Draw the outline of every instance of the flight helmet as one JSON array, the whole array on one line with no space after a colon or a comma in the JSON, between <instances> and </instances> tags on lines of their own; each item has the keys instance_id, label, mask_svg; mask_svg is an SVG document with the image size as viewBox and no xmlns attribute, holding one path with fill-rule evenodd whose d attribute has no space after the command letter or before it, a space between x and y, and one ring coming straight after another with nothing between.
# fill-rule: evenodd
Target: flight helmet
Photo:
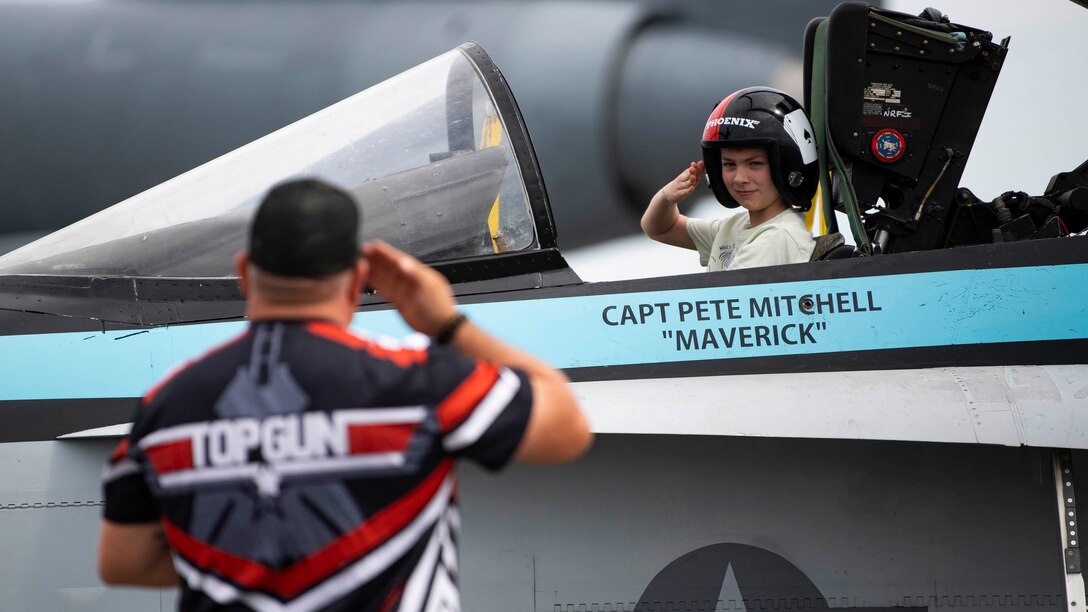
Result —
<instances>
[{"instance_id":1,"label":"flight helmet","mask_svg":"<svg viewBox=\"0 0 1088 612\"><path fill-rule=\"evenodd\" d=\"M720 102L708 118L701 141L708 179L711 189L720 203L731 209L740 204L730 195L722 179L720 168L720 148L761 148L767 151L772 179L784 202L803 211L808 210L818 185L819 169L814 131L804 110L796 100L784 92L768 87L751 87L735 92Z\"/></svg>"}]
</instances>

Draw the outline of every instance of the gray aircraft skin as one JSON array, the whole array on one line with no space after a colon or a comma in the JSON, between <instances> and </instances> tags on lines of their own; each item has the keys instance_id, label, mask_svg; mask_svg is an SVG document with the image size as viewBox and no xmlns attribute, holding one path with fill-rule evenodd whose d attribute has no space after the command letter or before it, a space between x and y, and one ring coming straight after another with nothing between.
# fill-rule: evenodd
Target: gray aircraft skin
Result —
<instances>
[{"instance_id":1,"label":"gray aircraft skin","mask_svg":"<svg viewBox=\"0 0 1088 612\"><path fill-rule=\"evenodd\" d=\"M557 211L564 248L638 231L637 218L652 193L700 152L693 139L712 107L729 92L753 84L769 84L800 94L800 33L811 15L825 14L836 4L830 0L805 1L803 9L786 0L721 7L714 1L446 2L159 1L78 3L51 1L0 2L0 81L7 83L0 99L0 116L20 119L0 125L0 184L0 253L129 197L355 93L470 39L502 58L504 73L518 93Z\"/></svg>"},{"instance_id":2,"label":"gray aircraft skin","mask_svg":"<svg viewBox=\"0 0 1088 612\"><path fill-rule=\"evenodd\" d=\"M487 611L819 610L824 609L1080 610L1085 602L1075 525L1066 528L1077 486L1088 487L1088 412L1085 307L1074 290L1041 282L1018 292L999 278L1025 269L1076 274L1088 263L1087 238L1076 237L800 264L780 268L613 283L582 283L563 265L454 283L471 317L484 323L488 308L511 308L514 334L530 349L536 327L551 336L576 335L571 329L553 329L569 307L655 292L669 299L714 290L754 296L800 283L847 289L890 278L907 285L885 303L871 294L844 317L865 329L867 317L912 310L914 303L896 310L927 277L998 272L972 287L980 301L941 287L947 307L919 304L923 320L946 309L961 314L963 327L1014 306L1023 309L1016 328L997 331L1031 340L961 338L933 349L909 344L914 327L893 345L850 349L851 329L829 336L844 347L831 353L712 360L648 359L597 365L563 362L599 436L592 451L577 463L556 468L515 466L498 477L466 465L459 474L463 513L461 575L464 609ZM142 385L123 358L125 346L160 340L178 353L185 336L239 323L239 297L219 268L208 236L224 237L219 255L237 249L239 215L252 205L278 153L331 142L320 129L361 114L329 109L0 259L0 353L5 361L0 410L19 411L26 424L4 417L0 451L0 610L171 610L177 605L173 590L106 588L94 574L95 541L102 502L98 475L122 428L90 426L74 417L57 432L41 425L52 401L15 402L13 389L32 388L57 399L85 398L88 413L136 396L112 387L96 395L66 395L73 383ZM556 201L555 181L506 113L510 151L463 150L450 144L421 168L467 180L427 186L444 206L475 199L490 208L496 189L508 209L521 192L527 195L528 239L507 227L510 245L525 239L546 251L556 243L540 173ZM346 148L394 168L347 186L381 200L390 188L427 181L353 140ZM407 232L394 238L442 264L481 244L440 235L432 241ZM359 318L363 326L393 333L386 304L367 304ZM617 359L641 350L634 339L583 337L582 344L606 346ZM291 162L330 177L351 165L333 156ZM408 222L453 231L407 198ZM620 331L608 308L598 306L590 318L608 334ZM159 301L151 294L188 281L187 300ZM1033 330L1048 311L1064 321L1054 338ZM501 263L500 253L476 254L467 272ZM188 250L188 264L207 267L185 279L177 261ZM142 210L154 213L180 222L147 226ZM63 286L49 279L66 271L86 284ZM156 259L141 250L160 239L168 247ZM524 110L531 96L508 79ZM391 214L378 222L397 232L401 218ZM32 344L41 336L64 337L58 345ZM523 119L537 145L537 129L527 111ZM240 190L206 202L237 182ZM123 285L141 297L118 298ZM420 112L395 125L413 126ZM470 46L477 67L489 67ZM366 124L358 132L386 134ZM140 358L155 362L157 347Z\"/></svg>"}]
</instances>

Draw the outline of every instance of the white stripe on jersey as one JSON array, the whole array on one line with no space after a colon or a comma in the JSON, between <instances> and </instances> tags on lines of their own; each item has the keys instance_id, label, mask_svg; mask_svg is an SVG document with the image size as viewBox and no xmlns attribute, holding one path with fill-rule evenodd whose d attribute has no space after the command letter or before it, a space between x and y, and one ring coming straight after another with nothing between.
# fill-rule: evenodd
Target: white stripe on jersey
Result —
<instances>
[{"instance_id":1,"label":"white stripe on jersey","mask_svg":"<svg viewBox=\"0 0 1088 612\"><path fill-rule=\"evenodd\" d=\"M198 437L203 437L207 435L209 424L208 422L198 422L161 429L153 432L142 438L138 443L138 447L143 449L173 442L185 440L191 440Z\"/></svg>"},{"instance_id":2,"label":"white stripe on jersey","mask_svg":"<svg viewBox=\"0 0 1088 612\"><path fill-rule=\"evenodd\" d=\"M140 471L139 464L127 457L113 464L107 463L103 468L101 478L102 483L106 484L120 478Z\"/></svg>"},{"instance_id":3,"label":"white stripe on jersey","mask_svg":"<svg viewBox=\"0 0 1088 612\"><path fill-rule=\"evenodd\" d=\"M456 451L471 445L481 437L499 416L516 394L520 387L520 379L509 369L503 368L499 378L493 386L491 390L480 402L474 411L459 427L448 434L443 441L444 448L448 451Z\"/></svg>"},{"instance_id":4,"label":"white stripe on jersey","mask_svg":"<svg viewBox=\"0 0 1088 612\"><path fill-rule=\"evenodd\" d=\"M444 515L444 519L448 524L448 528L444 530L442 544L442 560L448 570L456 576L459 572L459 567L457 549L455 537L458 537L460 532L460 518L458 510L456 506L451 506Z\"/></svg>"},{"instance_id":5,"label":"white stripe on jersey","mask_svg":"<svg viewBox=\"0 0 1088 612\"><path fill-rule=\"evenodd\" d=\"M427 413L425 407L416 405L414 406L375 408L358 408L334 410L328 413L334 422L340 425L411 424L423 421ZM215 421L191 423L156 430L140 440L139 447L145 449L167 443L206 437L211 426ZM235 421L252 419L250 416L233 419L220 419L224 421Z\"/></svg>"},{"instance_id":6,"label":"white stripe on jersey","mask_svg":"<svg viewBox=\"0 0 1088 612\"><path fill-rule=\"evenodd\" d=\"M256 463L218 468L203 468L199 470L186 470L167 473L158 477L159 485L164 489L172 489L206 483L225 482L240 480L255 480L260 470L282 477L285 481L294 477L335 472L349 477L351 472L402 467L407 460L402 452L389 452L387 453L374 453L344 457L276 464L264 464Z\"/></svg>"},{"instance_id":7,"label":"white stripe on jersey","mask_svg":"<svg viewBox=\"0 0 1088 612\"><path fill-rule=\"evenodd\" d=\"M449 571L457 572L456 563L451 566L446 564L450 558L456 559L456 549L451 536L450 514L452 507L437 523L428 542L427 546L405 586L398 612L423 612L426 603L426 610L434 609L455 612L460 611L460 597L456 583L449 577Z\"/></svg>"},{"instance_id":8,"label":"white stripe on jersey","mask_svg":"<svg viewBox=\"0 0 1088 612\"><path fill-rule=\"evenodd\" d=\"M444 567L440 565L436 570L434 579L430 587L430 594L425 612L460 612L460 594L457 586Z\"/></svg>"},{"instance_id":9,"label":"white stripe on jersey","mask_svg":"<svg viewBox=\"0 0 1088 612\"><path fill-rule=\"evenodd\" d=\"M332 411L336 422L350 425L369 424L396 424L419 423L424 419L427 413L423 406L407 406L405 407L375 408L343 409Z\"/></svg>"},{"instance_id":10,"label":"white stripe on jersey","mask_svg":"<svg viewBox=\"0 0 1088 612\"><path fill-rule=\"evenodd\" d=\"M164 489L171 489L205 483L226 482L238 480L253 480L257 475L262 465L255 463L236 466L231 466L215 468L204 468L196 470L189 469L166 473L158 476L158 484Z\"/></svg>"}]
</instances>

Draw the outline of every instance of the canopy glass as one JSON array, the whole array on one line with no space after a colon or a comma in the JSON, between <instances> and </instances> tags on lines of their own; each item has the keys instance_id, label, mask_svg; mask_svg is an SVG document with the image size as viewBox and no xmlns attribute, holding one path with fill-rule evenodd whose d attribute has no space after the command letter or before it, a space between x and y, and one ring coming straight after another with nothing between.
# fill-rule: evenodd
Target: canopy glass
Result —
<instances>
[{"instance_id":1,"label":"canopy glass","mask_svg":"<svg viewBox=\"0 0 1088 612\"><path fill-rule=\"evenodd\" d=\"M0 274L32 274L58 276L223 278L233 276L233 256L244 247L247 222L263 194L273 185L293 177L319 177L354 193L362 207L361 241L380 238L429 262L539 248L533 213L512 141L501 109L472 52L481 53L478 47L467 45L447 53L243 147L0 258Z\"/></svg>"}]
</instances>

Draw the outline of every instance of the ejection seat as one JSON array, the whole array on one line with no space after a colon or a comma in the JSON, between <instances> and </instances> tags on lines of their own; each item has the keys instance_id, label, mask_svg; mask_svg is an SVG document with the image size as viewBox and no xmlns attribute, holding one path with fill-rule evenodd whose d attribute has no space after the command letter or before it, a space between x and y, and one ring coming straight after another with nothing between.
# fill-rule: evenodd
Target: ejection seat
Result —
<instances>
[{"instance_id":1,"label":"ejection seat","mask_svg":"<svg viewBox=\"0 0 1088 612\"><path fill-rule=\"evenodd\" d=\"M962 236L965 214L954 196L1006 52L1005 44L994 44L991 33L949 22L940 12L928 8L920 17L891 11L859 2L844 2L833 9L828 17L813 19L806 28L804 40L804 105L809 110L816 136L821 166L821 190L826 196L825 216L829 231L835 231L833 208L846 211L859 252L869 254L930 249L982 241L976 236Z\"/></svg>"},{"instance_id":2,"label":"ejection seat","mask_svg":"<svg viewBox=\"0 0 1088 612\"><path fill-rule=\"evenodd\" d=\"M843 236L840 232L834 231L822 236L817 237L815 241L815 247L809 261L819 261L850 258L856 256L856 249L851 245L845 244L845 240Z\"/></svg>"},{"instance_id":3,"label":"ejection seat","mask_svg":"<svg viewBox=\"0 0 1088 612\"><path fill-rule=\"evenodd\" d=\"M828 17L814 19L805 30L804 106L808 109L816 136L826 224L830 233L836 231L833 209L845 210L856 245L862 254L892 253L1073 235L1088 227L1088 160L1072 171L1056 174L1041 197L1011 190L987 203L959 184L988 103L1008 51L1008 37L997 44L990 32L952 22L936 9L927 9L918 16L895 12L859 2L844 2L833 9Z\"/></svg>"}]
</instances>

